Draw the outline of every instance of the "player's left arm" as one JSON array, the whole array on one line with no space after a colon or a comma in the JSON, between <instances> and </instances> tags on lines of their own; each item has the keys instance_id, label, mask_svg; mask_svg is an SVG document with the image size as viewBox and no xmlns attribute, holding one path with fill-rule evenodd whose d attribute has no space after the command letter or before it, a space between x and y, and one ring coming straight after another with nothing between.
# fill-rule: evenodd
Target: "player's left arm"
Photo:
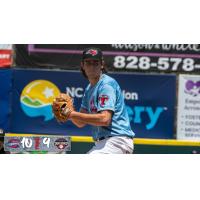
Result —
<instances>
[{"instance_id":1,"label":"player's left arm","mask_svg":"<svg viewBox=\"0 0 200 200\"><path fill-rule=\"evenodd\" d=\"M84 126L87 124L82 121L78 120L74 118L70 118L70 119L73 123L75 125L80 128L84 127ZM80 113L88 113L86 109L81 108L80 111Z\"/></svg>"}]
</instances>

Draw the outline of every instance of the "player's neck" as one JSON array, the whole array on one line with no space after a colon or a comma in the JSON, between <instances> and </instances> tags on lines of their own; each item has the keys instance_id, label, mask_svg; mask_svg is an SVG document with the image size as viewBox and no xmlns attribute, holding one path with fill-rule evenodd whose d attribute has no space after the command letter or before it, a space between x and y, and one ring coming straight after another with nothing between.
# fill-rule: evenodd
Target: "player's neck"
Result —
<instances>
[{"instance_id":1,"label":"player's neck","mask_svg":"<svg viewBox=\"0 0 200 200\"><path fill-rule=\"evenodd\" d=\"M98 82L100 79L102 75L101 73L99 76L91 79L89 79L89 83L90 81L91 86L95 86Z\"/></svg>"}]
</instances>

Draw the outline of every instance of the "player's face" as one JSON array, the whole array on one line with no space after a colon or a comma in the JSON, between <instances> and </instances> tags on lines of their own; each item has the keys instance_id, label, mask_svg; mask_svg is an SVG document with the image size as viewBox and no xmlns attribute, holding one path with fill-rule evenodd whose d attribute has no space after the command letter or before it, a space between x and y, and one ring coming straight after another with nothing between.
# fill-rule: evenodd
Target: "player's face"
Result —
<instances>
[{"instance_id":1,"label":"player's face","mask_svg":"<svg viewBox=\"0 0 200 200\"><path fill-rule=\"evenodd\" d=\"M100 60L86 59L83 62L83 66L82 66L88 78L89 79L99 77L101 73L101 69L102 63Z\"/></svg>"}]
</instances>

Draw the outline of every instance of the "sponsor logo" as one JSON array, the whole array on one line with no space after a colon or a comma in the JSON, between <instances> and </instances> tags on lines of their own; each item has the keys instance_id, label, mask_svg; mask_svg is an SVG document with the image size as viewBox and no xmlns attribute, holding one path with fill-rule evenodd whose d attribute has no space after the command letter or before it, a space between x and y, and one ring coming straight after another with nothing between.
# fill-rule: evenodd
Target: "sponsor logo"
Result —
<instances>
[{"instance_id":1,"label":"sponsor logo","mask_svg":"<svg viewBox=\"0 0 200 200\"><path fill-rule=\"evenodd\" d=\"M197 81L187 80L185 84L185 93L186 93L194 97L198 96L200 93L200 81Z\"/></svg>"},{"instance_id":2,"label":"sponsor logo","mask_svg":"<svg viewBox=\"0 0 200 200\"><path fill-rule=\"evenodd\" d=\"M150 106L133 106L135 107L126 106L126 107L128 114L130 122L136 124L141 124L146 123L144 124L146 129L146 130L150 130L154 128L158 122L158 121L163 113L167 111L169 109L166 107L158 107L154 108ZM147 121L144 119L148 119Z\"/></svg>"},{"instance_id":3,"label":"sponsor logo","mask_svg":"<svg viewBox=\"0 0 200 200\"><path fill-rule=\"evenodd\" d=\"M56 140L55 139L54 146L55 146L60 150L64 150L65 148L69 146L69 142L64 138L60 138Z\"/></svg>"},{"instance_id":4,"label":"sponsor logo","mask_svg":"<svg viewBox=\"0 0 200 200\"><path fill-rule=\"evenodd\" d=\"M52 119L53 119L54 116L52 112L52 103L55 97L59 95L60 92L56 85L49 81L45 80L35 80L26 85L21 94L20 100L21 104L21 107L25 114L30 117L38 117L42 116L44 117L44 121L48 121Z\"/></svg>"},{"instance_id":5,"label":"sponsor logo","mask_svg":"<svg viewBox=\"0 0 200 200\"><path fill-rule=\"evenodd\" d=\"M12 139L8 140L8 142L6 144L7 149L8 148L12 148L15 149L20 147L20 139Z\"/></svg>"}]
</instances>

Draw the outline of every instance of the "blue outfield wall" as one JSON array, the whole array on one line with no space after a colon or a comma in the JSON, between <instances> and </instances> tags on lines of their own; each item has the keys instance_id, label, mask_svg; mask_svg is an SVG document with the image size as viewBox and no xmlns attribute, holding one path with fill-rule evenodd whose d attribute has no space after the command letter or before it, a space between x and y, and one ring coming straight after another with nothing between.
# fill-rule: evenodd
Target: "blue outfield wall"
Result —
<instances>
[{"instance_id":1,"label":"blue outfield wall","mask_svg":"<svg viewBox=\"0 0 200 200\"><path fill-rule=\"evenodd\" d=\"M79 110L84 90L88 83L88 82L79 72L65 71L41 70L34 70L14 69L13 74L12 99L12 113L10 127L10 132L17 133L48 134L54 135L91 136L92 134L89 125L81 129L75 127L70 121L65 124L58 124L52 115L51 105L53 98L60 92L69 92L74 98L74 103L76 110ZM145 74L109 73L109 75L116 79L119 83L124 94L132 130L136 133L136 138L149 138L172 139L174 132L175 111L176 101L176 75L159 75Z\"/></svg>"},{"instance_id":2,"label":"blue outfield wall","mask_svg":"<svg viewBox=\"0 0 200 200\"><path fill-rule=\"evenodd\" d=\"M0 69L0 129L2 129L7 132L8 131L9 131L10 113L11 112L10 107L11 109L11 98L10 98L12 86L12 70L10 69Z\"/></svg>"}]
</instances>

